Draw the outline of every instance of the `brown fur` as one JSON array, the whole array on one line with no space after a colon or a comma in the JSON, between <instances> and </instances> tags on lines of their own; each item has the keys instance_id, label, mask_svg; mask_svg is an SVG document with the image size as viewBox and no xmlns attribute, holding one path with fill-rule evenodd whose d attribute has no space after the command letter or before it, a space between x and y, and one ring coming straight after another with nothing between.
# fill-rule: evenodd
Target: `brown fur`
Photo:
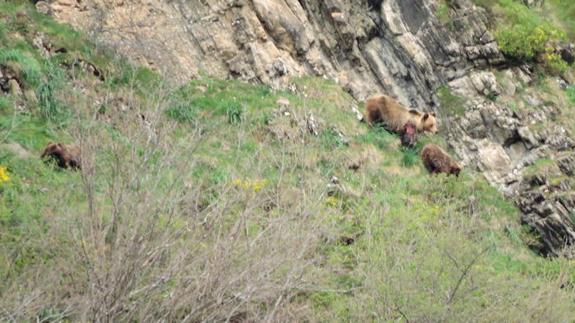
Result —
<instances>
[{"instance_id":1,"label":"brown fur","mask_svg":"<svg viewBox=\"0 0 575 323\"><path fill-rule=\"evenodd\" d=\"M434 144L426 144L422 150L421 155L424 164L426 168L429 172L433 174L438 173L442 173L453 174L458 176L462 168L451 156L438 146Z\"/></svg>"},{"instance_id":2,"label":"brown fur","mask_svg":"<svg viewBox=\"0 0 575 323\"><path fill-rule=\"evenodd\" d=\"M426 132L437 133L437 122L434 113L425 113L415 110L409 110L403 106L396 100L391 97L384 95L368 98L365 103L366 109L366 113L365 118L368 124L372 125L380 123L386 126L387 129L393 132L399 133L407 122L411 122L415 125L418 132Z\"/></svg>"},{"instance_id":3,"label":"brown fur","mask_svg":"<svg viewBox=\"0 0 575 323\"><path fill-rule=\"evenodd\" d=\"M81 168L80 151L79 147L75 145L69 145L58 143L49 143L45 148L41 156L42 159L52 159L56 161L58 166L65 169L68 168L72 168L77 169Z\"/></svg>"}]
</instances>

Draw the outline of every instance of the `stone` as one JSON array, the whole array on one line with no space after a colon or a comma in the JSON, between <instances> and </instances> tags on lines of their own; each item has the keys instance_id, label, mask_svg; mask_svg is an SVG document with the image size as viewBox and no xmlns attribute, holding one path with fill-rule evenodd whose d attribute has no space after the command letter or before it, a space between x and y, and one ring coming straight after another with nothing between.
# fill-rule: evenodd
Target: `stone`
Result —
<instances>
[{"instance_id":1,"label":"stone","mask_svg":"<svg viewBox=\"0 0 575 323\"><path fill-rule=\"evenodd\" d=\"M511 164L511 160L505 151L502 146L496 144L488 141L483 141L483 143L479 148L479 155L480 161L486 171L497 171L501 172L510 169Z\"/></svg>"},{"instance_id":2,"label":"stone","mask_svg":"<svg viewBox=\"0 0 575 323\"><path fill-rule=\"evenodd\" d=\"M363 113L362 113L358 110L357 106L352 106L352 108L351 109L356 119L360 122L365 122L364 117Z\"/></svg>"},{"instance_id":3,"label":"stone","mask_svg":"<svg viewBox=\"0 0 575 323\"><path fill-rule=\"evenodd\" d=\"M534 134L532 133L528 127L524 126L525 127L519 127L517 130L519 135L523 141L526 145L528 149L531 149L538 146L539 144L538 140L536 139Z\"/></svg>"},{"instance_id":4,"label":"stone","mask_svg":"<svg viewBox=\"0 0 575 323\"><path fill-rule=\"evenodd\" d=\"M36 9L38 12L46 15L50 13L51 9L50 5L45 1L37 1L35 5Z\"/></svg>"},{"instance_id":5,"label":"stone","mask_svg":"<svg viewBox=\"0 0 575 323\"><path fill-rule=\"evenodd\" d=\"M10 79L8 82L9 93L12 95L17 96L21 96L22 94L22 90L18 82L14 79Z\"/></svg>"}]
</instances>

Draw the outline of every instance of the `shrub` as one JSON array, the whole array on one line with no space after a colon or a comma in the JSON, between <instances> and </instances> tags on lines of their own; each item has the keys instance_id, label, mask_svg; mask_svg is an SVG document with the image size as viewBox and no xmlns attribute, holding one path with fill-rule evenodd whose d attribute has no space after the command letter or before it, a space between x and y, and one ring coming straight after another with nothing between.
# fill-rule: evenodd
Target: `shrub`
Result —
<instances>
[{"instance_id":1,"label":"shrub","mask_svg":"<svg viewBox=\"0 0 575 323\"><path fill-rule=\"evenodd\" d=\"M551 75L563 75L569 69L569 65L563 60L559 54L551 52L549 52L543 55L545 70Z\"/></svg>"},{"instance_id":2,"label":"shrub","mask_svg":"<svg viewBox=\"0 0 575 323\"><path fill-rule=\"evenodd\" d=\"M551 41L555 41L565 38L565 33L557 28L549 22L544 20L534 11L521 3L511 0L500 0L497 8L501 11L503 18L496 32L496 38L500 48L504 54L510 57L521 60L528 59L533 59L538 55L544 53L547 44Z\"/></svg>"}]
</instances>

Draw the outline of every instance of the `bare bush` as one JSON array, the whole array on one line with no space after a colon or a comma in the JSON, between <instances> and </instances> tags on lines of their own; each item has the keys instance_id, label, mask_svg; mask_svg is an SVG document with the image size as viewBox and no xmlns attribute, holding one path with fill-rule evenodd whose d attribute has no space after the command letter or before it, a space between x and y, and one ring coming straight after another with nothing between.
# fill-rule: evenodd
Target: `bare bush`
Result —
<instances>
[{"instance_id":1,"label":"bare bush","mask_svg":"<svg viewBox=\"0 0 575 323\"><path fill-rule=\"evenodd\" d=\"M289 209L277 204L271 213L266 201L280 201L281 188L270 186L258 192L237 188L229 182L209 186L204 179L191 176L197 167L195 151L204 138L198 125L183 136L174 134L174 125L162 115L169 101L163 92L144 104L135 98L128 99L129 113L114 112L106 124L95 120L79 122L74 132L82 150L82 171L69 196L65 196L48 211L59 215L48 227L50 240L34 241L35 247L53 251L51 259L31 269L13 284L2 303L5 319L18 321L33 318L40 320L56 320L68 317L85 321L238 321L256 319L275 321L286 315L286 305L295 296L308 290L312 284L306 280L310 273L310 265L317 261L315 250L324 226L316 211L321 187L309 188L297 209ZM289 163L280 160L281 172L288 171ZM84 111L94 111L95 107L86 106ZM293 302L289 307L298 311Z\"/></svg>"}]
</instances>

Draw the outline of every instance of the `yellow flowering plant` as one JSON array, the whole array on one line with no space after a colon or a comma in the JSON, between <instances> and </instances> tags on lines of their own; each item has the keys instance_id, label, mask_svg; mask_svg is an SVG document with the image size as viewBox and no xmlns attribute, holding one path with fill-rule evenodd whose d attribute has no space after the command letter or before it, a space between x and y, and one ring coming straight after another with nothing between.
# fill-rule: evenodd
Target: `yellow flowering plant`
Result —
<instances>
[{"instance_id":1,"label":"yellow flowering plant","mask_svg":"<svg viewBox=\"0 0 575 323\"><path fill-rule=\"evenodd\" d=\"M1 189L4 185L4 184L9 182L10 181L10 177L7 168L4 166L0 166L0 187Z\"/></svg>"},{"instance_id":2,"label":"yellow flowering plant","mask_svg":"<svg viewBox=\"0 0 575 323\"><path fill-rule=\"evenodd\" d=\"M247 180L237 179L232 183L237 187L246 190L251 190L255 192L256 193L260 191L267 186L268 182L267 180Z\"/></svg>"},{"instance_id":3,"label":"yellow flowering plant","mask_svg":"<svg viewBox=\"0 0 575 323\"><path fill-rule=\"evenodd\" d=\"M7 168L4 166L0 166L0 184L2 183L9 182L10 180L10 176L9 176Z\"/></svg>"}]
</instances>

